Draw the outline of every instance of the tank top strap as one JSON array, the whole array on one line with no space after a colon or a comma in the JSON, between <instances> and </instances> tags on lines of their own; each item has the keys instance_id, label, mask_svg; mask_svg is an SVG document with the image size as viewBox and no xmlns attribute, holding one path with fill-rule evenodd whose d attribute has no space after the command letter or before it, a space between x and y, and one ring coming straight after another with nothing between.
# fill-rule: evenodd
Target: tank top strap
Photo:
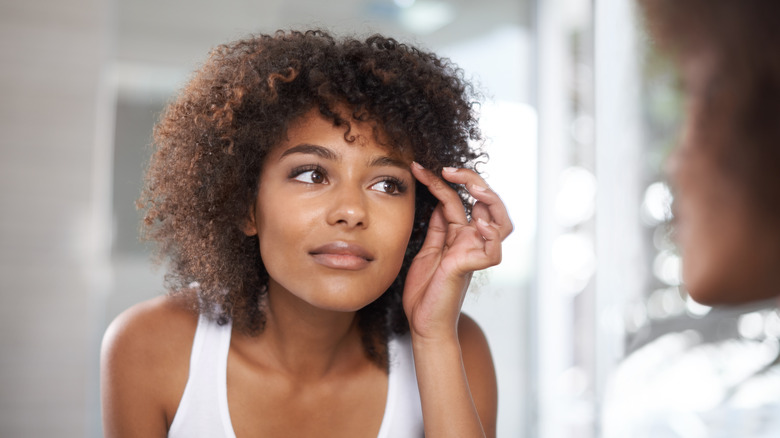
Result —
<instances>
[{"instance_id":1,"label":"tank top strap","mask_svg":"<svg viewBox=\"0 0 780 438\"><path fill-rule=\"evenodd\" d=\"M403 336L391 338L388 344L389 365L388 392L383 420L377 438L422 437L424 433L421 403L414 364L412 348L410 336L407 334Z\"/></svg>"},{"instance_id":2,"label":"tank top strap","mask_svg":"<svg viewBox=\"0 0 780 438\"><path fill-rule=\"evenodd\" d=\"M195 438L199 437L218 438L236 438L230 419L227 401L226 370L228 353L231 337L232 323L220 325L202 315L200 315L192 346L188 379L178 408L168 433L169 438Z\"/></svg>"}]
</instances>

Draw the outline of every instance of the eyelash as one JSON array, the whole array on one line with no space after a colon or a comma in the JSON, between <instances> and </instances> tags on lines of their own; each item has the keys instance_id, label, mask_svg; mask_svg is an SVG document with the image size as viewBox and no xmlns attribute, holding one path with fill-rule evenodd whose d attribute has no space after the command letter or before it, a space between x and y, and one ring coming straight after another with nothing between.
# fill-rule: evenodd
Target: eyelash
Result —
<instances>
[{"instance_id":1,"label":"eyelash","mask_svg":"<svg viewBox=\"0 0 780 438\"><path fill-rule=\"evenodd\" d=\"M288 177L291 179L295 179L306 172L315 172L321 175L324 180L327 180L327 172L322 166L316 165L306 165L302 166L299 166L291 170ZM396 186L396 191L392 192L393 193L383 192L384 193L393 196L397 196L406 192L407 188L407 184L400 179L392 176L385 176L379 181L373 184L372 187L377 184L386 182L390 182ZM318 185L323 183L314 183Z\"/></svg>"},{"instance_id":2,"label":"eyelash","mask_svg":"<svg viewBox=\"0 0 780 438\"><path fill-rule=\"evenodd\" d=\"M299 166L291 170L289 176L290 179L294 179L304 173L309 172L316 172L321 175L322 175L323 179L327 180L327 174L326 170L322 167L318 165L302 165L304 166Z\"/></svg>"},{"instance_id":3,"label":"eyelash","mask_svg":"<svg viewBox=\"0 0 780 438\"><path fill-rule=\"evenodd\" d=\"M395 177L390 176L386 176L381 180L371 186L381 183L389 182L394 184L396 187L396 191L391 193L382 192L392 196L397 196L405 193L407 189L407 185L401 180Z\"/></svg>"}]
</instances>

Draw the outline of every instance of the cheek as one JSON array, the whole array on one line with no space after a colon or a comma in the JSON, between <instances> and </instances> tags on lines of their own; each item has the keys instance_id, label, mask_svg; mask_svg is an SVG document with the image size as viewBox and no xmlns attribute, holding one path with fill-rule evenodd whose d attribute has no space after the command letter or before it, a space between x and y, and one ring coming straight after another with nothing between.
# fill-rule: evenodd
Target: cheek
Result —
<instances>
[{"instance_id":1,"label":"cheek","mask_svg":"<svg viewBox=\"0 0 780 438\"><path fill-rule=\"evenodd\" d=\"M685 144L669 159L673 163L671 177L675 192L674 212L676 221L675 228L676 239L682 251L683 261L683 277L685 285L692 297L701 302L709 302L720 293L714 286L721 282L718 278L728 265L738 239L731 232L735 218L729 216L730 209L724 202L728 200L719 191L716 182L719 176L707 165L702 157L694 154L695 148L691 148L689 144Z\"/></svg>"},{"instance_id":2,"label":"cheek","mask_svg":"<svg viewBox=\"0 0 780 438\"><path fill-rule=\"evenodd\" d=\"M397 229L397 233L399 237L400 246L405 250L409 242L413 228L415 216L415 206L413 201L409 205L405 205L399 218L395 222L395 226Z\"/></svg>"},{"instance_id":3,"label":"cheek","mask_svg":"<svg viewBox=\"0 0 780 438\"><path fill-rule=\"evenodd\" d=\"M414 218L414 203L386 211L381 222L377 224L377 233L384 241L389 254L388 261L393 273L392 277L395 278L402 266L413 228Z\"/></svg>"},{"instance_id":4,"label":"cheek","mask_svg":"<svg viewBox=\"0 0 780 438\"><path fill-rule=\"evenodd\" d=\"M313 229L312 222L312 216L317 214L312 209L292 200L288 199L283 202L278 199L263 203L263 198L259 198L258 205L273 206L262 211L260 209L256 212L260 255L270 275L276 267L285 269L291 265L289 258L296 253L295 249L300 245L306 235Z\"/></svg>"}]
</instances>

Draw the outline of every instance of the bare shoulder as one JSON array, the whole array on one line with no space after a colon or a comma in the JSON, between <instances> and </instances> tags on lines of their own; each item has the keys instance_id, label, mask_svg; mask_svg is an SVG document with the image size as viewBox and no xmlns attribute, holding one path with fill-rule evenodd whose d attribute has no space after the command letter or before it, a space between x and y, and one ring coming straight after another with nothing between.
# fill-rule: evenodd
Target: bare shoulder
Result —
<instances>
[{"instance_id":1,"label":"bare shoulder","mask_svg":"<svg viewBox=\"0 0 780 438\"><path fill-rule=\"evenodd\" d=\"M494 365L488 342L484 333L478 324L472 318L465 314L460 315L458 327L458 334L464 366L473 400L478 412L484 431L488 437L495 436L496 430L497 408L497 383Z\"/></svg>"},{"instance_id":2,"label":"bare shoulder","mask_svg":"<svg viewBox=\"0 0 780 438\"><path fill-rule=\"evenodd\" d=\"M462 352L465 360L466 356L475 356L475 358L489 358L492 366L492 360L488 343L485 335L481 328L474 319L463 313L462 313L459 319L458 328L458 335Z\"/></svg>"},{"instance_id":3,"label":"bare shoulder","mask_svg":"<svg viewBox=\"0 0 780 438\"><path fill-rule=\"evenodd\" d=\"M164 436L175 412L187 379L191 347L197 325L197 313L181 300L168 297L160 297L137 304L117 316L107 329L103 339L101 354L101 392L106 436ZM136 430L137 434L129 431Z\"/></svg>"},{"instance_id":4,"label":"bare shoulder","mask_svg":"<svg viewBox=\"0 0 780 438\"><path fill-rule=\"evenodd\" d=\"M184 300L166 296L162 296L136 304L123 312L114 319L107 329L103 341L103 349L130 348L136 353L144 352L151 353L163 344L167 344L187 337L192 338L197 324L197 315L194 309L190 308Z\"/></svg>"}]
</instances>

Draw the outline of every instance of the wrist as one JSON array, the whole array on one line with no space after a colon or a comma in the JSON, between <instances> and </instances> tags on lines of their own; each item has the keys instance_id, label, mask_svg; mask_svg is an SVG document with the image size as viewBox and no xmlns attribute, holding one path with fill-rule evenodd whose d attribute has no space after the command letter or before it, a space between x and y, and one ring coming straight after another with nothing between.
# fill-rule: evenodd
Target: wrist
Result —
<instances>
[{"instance_id":1,"label":"wrist","mask_svg":"<svg viewBox=\"0 0 780 438\"><path fill-rule=\"evenodd\" d=\"M423 343L431 343L448 342L453 341L458 342L458 329L460 312L448 315L429 315L413 314L407 315L411 337L413 341L416 340Z\"/></svg>"},{"instance_id":2,"label":"wrist","mask_svg":"<svg viewBox=\"0 0 780 438\"><path fill-rule=\"evenodd\" d=\"M457 330L453 329L434 333L421 333L411 330L410 333L413 348L415 350L432 352L430 351L454 350L455 349L460 350L460 346L458 337Z\"/></svg>"}]
</instances>

